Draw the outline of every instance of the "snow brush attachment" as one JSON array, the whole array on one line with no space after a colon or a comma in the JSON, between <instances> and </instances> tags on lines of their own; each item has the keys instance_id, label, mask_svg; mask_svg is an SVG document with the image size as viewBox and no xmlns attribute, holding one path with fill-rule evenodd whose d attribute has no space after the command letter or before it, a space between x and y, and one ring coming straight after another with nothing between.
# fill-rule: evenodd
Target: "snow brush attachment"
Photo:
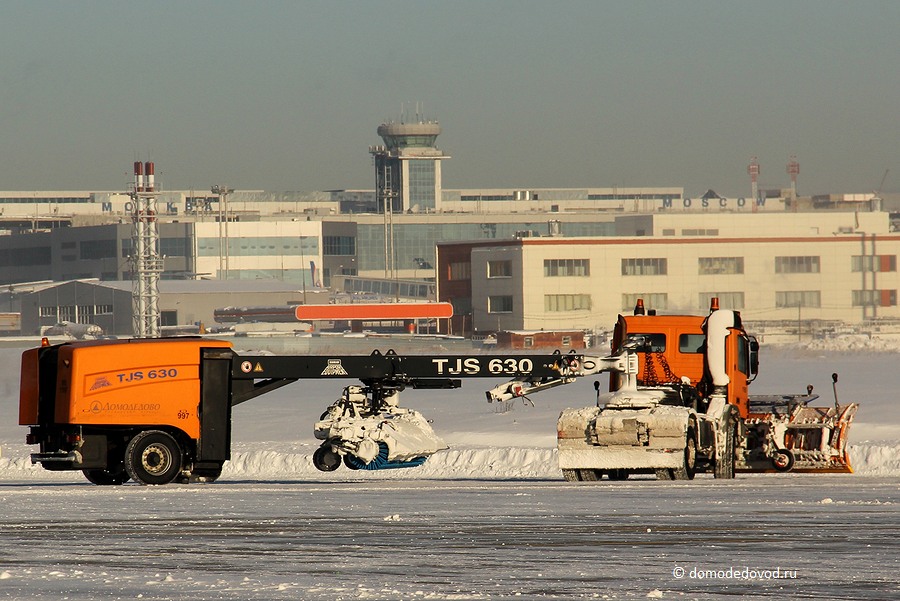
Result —
<instances>
[{"instance_id":1,"label":"snow brush attachment","mask_svg":"<svg viewBox=\"0 0 900 601\"><path fill-rule=\"evenodd\" d=\"M378 442L379 453L373 460L367 463L360 458L349 454L345 455L344 462L348 468L356 470L372 470L393 469L415 467L422 465L427 459L427 457L419 457L409 460L404 461L394 460L389 460L389 450L387 444L383 442Z\"/></svg>"}]
</instances>

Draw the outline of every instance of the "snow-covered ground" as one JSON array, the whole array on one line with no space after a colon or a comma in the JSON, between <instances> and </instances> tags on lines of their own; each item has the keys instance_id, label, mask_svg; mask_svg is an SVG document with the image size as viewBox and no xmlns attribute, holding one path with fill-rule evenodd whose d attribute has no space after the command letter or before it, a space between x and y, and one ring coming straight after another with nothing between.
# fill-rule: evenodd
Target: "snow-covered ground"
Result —
<instances>
[{"instance_id":1,"label":"snow-covered ground","mask_svg":"<svg viewBox=\"0 0 900 601\"><path fill-rule=\"evenodd\" d=\"M348 382L312 381L291 385L235 408L233 458L216 484L206 485L94 487L78 473L50 473L30 465L24 429L16 424L20 349L0 349L0 410L6 417L0 425L0 599L394 599L635 598L710 599L743 595L765 598L887 599L900 597L896 574L900 561L897 525L900 521L900 410L895 400L900 383L900 352L826 348L763 347L760 378L751 386L754 393L802 392L812 383L826 405L832 402L831 372L838 372L838 400L862 404L851 432L853 475L740 475L729 483L703 476L686 483L636 479L624 482L564 483L555 460L556 418L563 407L591 405L594 393L590 378L534 396L534 408L520 401L506 405L487 404L482 391L496 382L472 378L457 391L406 391L402 403L424 413L451 448L417 468L379 472L319 472L311 466L313 422Z\"/></svg>"}]
</instances>

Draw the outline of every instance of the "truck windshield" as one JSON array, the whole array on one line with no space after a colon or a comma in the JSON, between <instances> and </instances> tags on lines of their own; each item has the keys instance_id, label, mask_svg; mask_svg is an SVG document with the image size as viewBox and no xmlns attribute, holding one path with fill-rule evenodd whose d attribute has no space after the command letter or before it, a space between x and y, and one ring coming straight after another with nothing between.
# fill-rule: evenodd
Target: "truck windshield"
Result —
<instances>
[{"instance_id":1,"label":"truck windshield","mask_svg":"<svg viewBox=\"0 0 900 601\"><path fill-rule=\"evenodd\" d=\"M647 343L638 349L641 352L649 352L658 353L665 352L666 348L666 335L659 333L629 333L625 342L633 341L639 339L644 339Z\"/></svg>"}]
</instances>

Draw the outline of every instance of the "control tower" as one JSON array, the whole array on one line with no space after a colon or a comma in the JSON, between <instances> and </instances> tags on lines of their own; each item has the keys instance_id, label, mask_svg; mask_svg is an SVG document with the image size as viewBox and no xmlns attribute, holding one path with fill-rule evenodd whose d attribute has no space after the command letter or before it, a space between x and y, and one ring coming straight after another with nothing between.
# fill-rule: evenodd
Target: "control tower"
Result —
<instances>
[{"instance_id":1,"label":"control tower","mask_svg":"<svg viewBox=\"0 0 900 601\"><path fill-rule=\"evenodd\" d=\"M442 132L438 122L421 120L415 123L393 122L382 123L376 130L385 144L370 147L369 152L373 156L376 174L376 199L379 212L441 212L441 160L451 158L436 147L436 138Z\"/></svg>"}]
</instances>

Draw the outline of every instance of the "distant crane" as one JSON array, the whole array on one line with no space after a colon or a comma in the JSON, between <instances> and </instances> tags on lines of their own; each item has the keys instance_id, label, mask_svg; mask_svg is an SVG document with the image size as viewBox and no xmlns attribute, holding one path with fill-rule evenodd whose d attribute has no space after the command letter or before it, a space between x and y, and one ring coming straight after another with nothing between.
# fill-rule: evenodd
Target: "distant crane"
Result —
<instances>
[{"instance_id":1,"label":"distant crane","mask_svg":"<svg viewBox=\"0 0 900 601\"><path fill-rule=\"evenodd\" d=\"M883 188L884 184L889 173L890 169L886 169L878 187L874 192L874 195L872 199L873 209L874 211L876 202L882 201L881 195Z\"/></svg>"}]
</instances>

